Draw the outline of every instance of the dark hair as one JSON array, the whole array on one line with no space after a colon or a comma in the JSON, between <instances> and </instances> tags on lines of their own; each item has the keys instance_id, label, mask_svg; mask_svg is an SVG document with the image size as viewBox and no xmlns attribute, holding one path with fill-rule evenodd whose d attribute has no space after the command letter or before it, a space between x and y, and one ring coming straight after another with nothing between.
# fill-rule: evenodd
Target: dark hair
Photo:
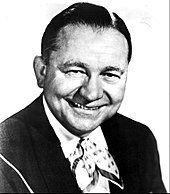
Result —
<instances>
[{"instance_id":1,"label":"dark hair","mask_svg":"<svg viewBox=\"0 0 170 194\"><path fill-rule=\"evenodd\" d=\"M128 62L130 62L132 51L131 37L129 32L124 22L116 13L112 13L113 15L113 20L110 14L107 10L107 9L101 6L96 5L88 3L75 3L64 10L53 18L47 26L43 35L41 45L41 54L45 62L48 63L49 57L51 53L52 50L57 50L57 37L61 29L70 24L75 25L73 24L77 25L81 24L90 26L96 28L112 28L117 30L124 35L128 43Z\"/></svg>"}]
</instances>

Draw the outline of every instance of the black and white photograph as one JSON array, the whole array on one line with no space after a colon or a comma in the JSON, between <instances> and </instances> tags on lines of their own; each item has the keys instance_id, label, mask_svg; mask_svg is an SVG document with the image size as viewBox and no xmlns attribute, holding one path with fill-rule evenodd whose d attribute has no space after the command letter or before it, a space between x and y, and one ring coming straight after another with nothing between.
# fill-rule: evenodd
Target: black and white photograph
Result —
<instances>
[{"instance_id":1,"label":"black and white photograph","mask_svg":"<svg viewBox=\"0 0 170 194\"><path fill-rule=\"evenodd\" d=\"M1 91L0 98L0 193L169 193L169 57L169 1L155 0L67 0L7 0L0 2L0 70L0 87Z\"/></svg>"}]
</instances>

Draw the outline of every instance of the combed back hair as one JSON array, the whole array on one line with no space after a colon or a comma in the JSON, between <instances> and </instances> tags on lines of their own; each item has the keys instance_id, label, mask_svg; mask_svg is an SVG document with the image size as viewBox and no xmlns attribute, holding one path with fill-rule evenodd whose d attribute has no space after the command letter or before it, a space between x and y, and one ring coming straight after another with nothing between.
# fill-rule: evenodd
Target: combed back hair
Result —
<instances>
[{"instance_id":1,"label":"combed back hair","mask_svg":"<svg viewBox=\"0 0 170 194\"><path fill-rule=\"evenodd\" d=\"M115 29L121 33L122 34L123 34L127 41L128 45L128 62L130 62L132 51L131 37L129 32L123 20L115 13L110 13L114 15L111 16L107 9L101 6L83 2L84 3L76 3L70 6L61 12L53 18L47 26L43 35L41 45L41 54L43 59L46 64L48 64L50 55L52 51L56 51L59 47L59 34L60 30L69 25L85 25L90 26L95 29L106 28L111 28Z\"/></svg>"}]
</instances>

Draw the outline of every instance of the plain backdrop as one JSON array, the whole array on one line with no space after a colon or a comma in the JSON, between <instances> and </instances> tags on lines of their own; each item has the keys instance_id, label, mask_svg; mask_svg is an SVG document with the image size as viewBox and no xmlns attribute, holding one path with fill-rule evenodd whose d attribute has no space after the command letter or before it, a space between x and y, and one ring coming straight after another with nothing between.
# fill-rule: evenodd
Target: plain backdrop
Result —
<instances>
[{"instance_id":1,"label":"plain backdrop","mask_svg":"<svg viewBox=\"0 0 170 194\"><path fill-rule=\"evenodd\" d=\"M169 4L168 0L88 0L90 2L104 5L112 11L116 12L125 22L131 34L132 38L133 50L132 59L129 65L129 71L125 97L119 112L133 119L143 123L150 127L157 140L162 171L163 180L168 191L169 191L169 59ZM69 0L6 0L0 2L0 121L1 121L23 108L36 98L40 94L42 90L37 87L33 69L33 60L35 55L40 55L40 50L41 38L45 28L54 15L70 4L77 1Z\"/></svg>"}]
</instances>

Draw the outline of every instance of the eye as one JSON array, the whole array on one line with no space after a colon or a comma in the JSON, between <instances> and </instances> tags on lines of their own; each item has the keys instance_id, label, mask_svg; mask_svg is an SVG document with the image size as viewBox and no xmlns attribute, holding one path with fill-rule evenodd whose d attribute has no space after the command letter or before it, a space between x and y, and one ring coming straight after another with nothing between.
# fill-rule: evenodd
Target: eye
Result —
<instances>
[{"instance_id":1,"label":"eye","mask_svg":"<svg viewBox=\"0 0 170 194\"><path fill-rule=\"evenodd\" d=\"M115 77L120 78L120 76L114 73L109 73L111 72L107 73L103 73L103 76L110 77L110 78Z\"/></svg>"},{"instance_id":2,"label":"eye","mask_svg":"<svg viewBox=\"0 0 170 194\"><path fill-rule=\"evenodd\" d=\"M72 69L65 72L68 76L79 78L77 77L82 77L87 74L86 73L86 72L82 70Z\"/></svg>"},{"instance_id":3,"label":"eye","mask_svg":"<svg viewBox=\"0 0 170 194\"><path fill-rule=\"evenodd\" d=\"M102 75L103 78L107 81L113 82L118 81L121 77L121 76L119 72L103 72Z\"/></svg>"}]
</instances>

